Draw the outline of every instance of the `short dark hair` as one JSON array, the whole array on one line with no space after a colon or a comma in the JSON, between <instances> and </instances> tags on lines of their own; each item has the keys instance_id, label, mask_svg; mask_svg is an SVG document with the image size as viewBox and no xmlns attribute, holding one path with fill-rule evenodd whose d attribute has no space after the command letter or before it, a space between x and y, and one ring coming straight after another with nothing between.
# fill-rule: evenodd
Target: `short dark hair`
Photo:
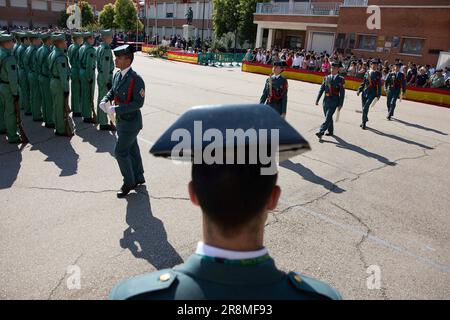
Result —
<instances>
[{"instance_id":1,"label":"short dark hair","mask_svg":"<svg viewBox=\"0 0 450 320\"><path fill-rule=\"evenodd\" d=\"M217 164L210 165L204 164L193 164L192 169L192 180L193 190L197 197L203 212L225 233L231 232L245 225L259 215L262 214L278 178L278 174L272 175L261 175L261 165L257 164L248 165L236 164L229 165Z\"/></svg>"},{"instance_id":2,"label":"short dark hair","mask_svg":"<svg viewBox=\"0 0 450 320\"><path fill-rule=\"evenodd\" d=\"M131 63L133 63L134 59L134 53L127 53L123 55L128 59L130 59Z\"/></svg>"}]
</instances>

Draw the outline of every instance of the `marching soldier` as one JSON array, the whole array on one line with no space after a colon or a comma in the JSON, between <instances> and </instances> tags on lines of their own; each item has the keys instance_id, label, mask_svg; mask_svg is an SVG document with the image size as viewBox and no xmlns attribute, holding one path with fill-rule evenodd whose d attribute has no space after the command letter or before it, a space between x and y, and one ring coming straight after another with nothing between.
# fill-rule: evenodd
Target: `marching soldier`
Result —
<instances>
[{"instance_id":1,"label":"marching soldier","mask_svg":"<svg viewBox=\"0 0 450 320\"><path fill-rule=\"evenodd\" d=\"M281 74L286 66L285 61L275 62L273 68L273 74L267 79L262 96L261 95L260 103L269 105L279 113L281 117L285 118L287 110L287 104L288 82Z\"/></svg>"},{"instance_id":2,"label":"marching soldier","mask_svg":"<svg viewBox=\"0 0 450 320\"><path fill-rule=\"evenodd\" d=\"M114 67L114 63L113 59L112 52L110 45L112 42L112 30L103 30L101 32L102 42L97 50L97 68L98 72L97 79L98 88L97 117L97 121L100 125L100 130L114 130L115 128L111 125L109 123L107 114L101 110L99 106L101 101L112 87L112 82Z\"/></svg>"},{"instance_id":3,"label":"marching soldier","mask_svg":"<svg viewBox=\"0 0 450 320\"><path fill-rule=\"evenodd\" d=\"M81 94L80 71L80 67L79 52L80 48L83 43L83 37L82 33L74 32L72 36L73 36L73 43L69 46L68 51L68 57L70 62L71 68L71 105L73 113L73 117L81 117Z\"/></svg>"},{"instance_id":4,"label":"marching soldier","mask_svg":"<svg viewBox=\"0 0 450 320\"><path fill-rule=\"evenodd\" d=\"M55 126L55 134L59 136L72 136L72 132L66 127L71 125L69 117L68 103L69 91L69 83L70 73L68 59L65 53L66 48L65 35L63 34L52 34L52 40L54 45L54 49L50 54L48 59L49 63L49 68L51 80L50 81L50 87L52 98Z\"/></svg>"},{"instance_id":5,"label":"marching soldier","mask_svg":"<svg viewBox=\"0 0 450 320\"><path fill-rule=\"evenodd\" d=\"M136 300L261 300L268 299L297 300L324 300L341 299L340 294L328 284L296 272L285 272L278 269L264 244L264 229L269 212L277 207L282 189L277 184L278 173L275 166L271 172L262 172L272 164L263 165L261 161L252 162L250 154L243 163L230 163L227 159L237 160L236 149L247 153L252 150L245 141L237 142L234 149L225 147L219 163L208 164L202 156L209 146L209 142L198 143L191 141L183 150L192 155L185 160L194 160L191 171L192 179L188 186L190 201L202 211L203 240L197 244L196 252L181 265L138 276L118 284L111 291L109 299L121 300L125 299ZM203 123L204 128L211 128L215 122L215 129L225 138L230 127L246 131L254 129L253 117L258 118L258 128L265 128L269 132L276 128L279 134L279 147L276 151L284 159L300 154L310 149L308 142L281 117L277 117L275 111L255 105L229 105L217 107L197 107L186 112L160 137L150 151L155 156L170 158L179 142L172 139L176 131L182 130L190 133L190 137L194 137L194 120ZM255 134L256 140L248 142L255 146L254 150L263 149L267 150L270 139L263 140ZM226 138L220 144L228 145ZM272 160L276 162L274 154Z\"/></svg>"},{"instance_id":6,"label":"marching soldier","mask_svg":"<svg viewBox=\"0 0 450 320\"><path fill-rule=\"evenodd\" d=\"M38 49L37 54L37 58L39 70L39 85L41 93L42 99L42 104L43 116L46 128L55 128L53 107L51 99L50 88L50 77L49 62L48 58L51 52L52 41L50 32L46 32L41 34L41 38L44 44Z\"/></svg>"},{"instance_id":7,"label":"marching soldier","mask_svg":"<svg viewBox=\"0 0 450 320\"><path fill-rule=\"evenodd\" d=\"M393 72L389 73L385 82L385 89L387 96L387 106L388 112L387 119L390 120L394 116L394 112L396 107L397 99L402 98L406 92L406 78L404 74L400 70L403 64L399 62L395 64L395 68Z\"/></svg>"},{"instance_id":8,"label":"marching soldier","mask_svg":"<svg viewBox=\"0 0 450 320\"><path fill-rule=\"evenodd\" d=\"M18 76L17 61L12 53L13 45L13 36L6 34L0 34L0 115L0 131L6 131L7 137L9 143L22 143L21 139L18 133L16 111L20 113L20 110L16 110L15 104L18 104L19 97Z\"/></svg>"},{"instance_id":9,"label":"marching soldier","mask_svg":"<svg viewBox=\"0 0 450 320\"><path fill-rule=\"evenodd\" d=\"M120 69L114 76L111 89L102 100L99 107L106 113L115 112L117 120L116 126L118 138L115 149L115 155L121 172L123 177L123 185L117 195L118 198L123 198L127 196L129 192L145 182L143 165L137 140L138 133L143 127L141 109L144 103L145 97L145 85L143 80L131 67L134 57L133 48L127 44L114 49L116 67ZM110 102L114 102L114 106L108 107Z\"/></svg>"},{"instance_id":10,"label":"marching soldier","mask_svg":"<svg viewBox=\"0 0 450 320\"><path fill-rule=\"evenodd\" d=\"M38 68L36 56L36 53L41 42L40 35L36 32L32 32L29 37L31 42L30 46L26 50L24 57L24 66L27 71L28 80L29 86L29 94L31 110L33 121L40 122L44 121L43 120L41 104L42 106L42 99L40 90L39 86L38 73Z\"/></svg>"},{"instance_id":11,"label":"marching soldier","mask_svg":"<svg viewBox=\"0 0 450 320\"><path fill-rule=\"evenodd\" d=\"M372 59L371 64L371 69L366 73L363 81L358 89L357 93L358 97L362 92L362 109L363 113L362 118L362 122L360 126L363 130L366 130L366 124L369 120L368 119L368 113L371 105L380 99L382 92L382 74L378 70L378 61ZM378 99L375 101L373 100Z\"/></svg>"},{"instance_id":12,"label":"marching soldier","mask_svg":"<svg viewBox=\"0 0 450 320\"><path fill-rule=\"evenodd\" d=\"M79 51L80 67L81 95L81 107L82 111L83 121L87 123L96 123L95 114L93 113L94 109L94 105L93 98L94 100L95 77L96 52L94 46L94 37L92 31L84 33L85 42Z\"/></svg>"},{"instance_id":13,"label":"marching soldier","mask_svg":"<svg viewBox=\"0 0 450 320\"><path fill-rule=\"evenodd\" d=\"M29 87L28 76L29 71L28 64L25 65L26 51L30 44L29 36L29 32L23 32L18 34L21 39L21 44L17 50L16 53L18 61L19 69L19 97L20 109L25 111L25 115L31 115L31 108L29 92L30 91Z\"/></svg>"},{"instance_id":14,"label":"marching soldier","mask_svg":"<svg viewBox=\"0 0 450 320\"><path fill-rule=\"evenodd\" d=\"M320 140L328 129L328 133L325 135L332 136L334 133L333 116L337 108L340 111L343 105L345 96L345 81L343 77L338 74L339 73L340 63L333 62L331 68L331 75L326 76L324 79L317 98L316 101L316 106L318 106L322 95L325 93L325 97L323 101L323 109L325 117L325 122L321 125L320 130L316 134Z\"/></svg>"}]
</instances>

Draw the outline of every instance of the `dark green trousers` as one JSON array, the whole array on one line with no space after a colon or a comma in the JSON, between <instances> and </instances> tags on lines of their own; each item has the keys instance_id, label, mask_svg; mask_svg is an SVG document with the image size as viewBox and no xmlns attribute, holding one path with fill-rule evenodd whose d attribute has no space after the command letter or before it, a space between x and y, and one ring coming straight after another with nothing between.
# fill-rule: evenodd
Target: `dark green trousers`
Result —
<instances>
[{"instance_id":1,"label":"dark green trousers","mask_svg":"<svg viewBox=\"0 0 450 320\"><path fill-rule=\"evenodd\" d=\"M136 180L142 180L144 172L140 151L137 140L138 135L140 130L136 131L129 132L119 131L117 132L118 138L115 148L115 155L123 178L124 186L132 187L136 184Z\"/></svg>"}]
</instances>

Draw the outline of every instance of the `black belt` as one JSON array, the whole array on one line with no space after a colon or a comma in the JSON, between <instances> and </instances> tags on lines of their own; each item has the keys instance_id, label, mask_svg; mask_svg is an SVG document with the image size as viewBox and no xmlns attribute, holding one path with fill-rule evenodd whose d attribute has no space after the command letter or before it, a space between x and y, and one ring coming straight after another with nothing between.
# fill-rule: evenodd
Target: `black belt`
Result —
<instances>
[{"instance_id":1,"label":"black belt","mask_svg":"<svg viewBox=\"0 0 450 320\"><path fill-rule=\"evenodd\" d=\"M49 75L39 74L42 76L47 78L51 78L50 77Z\"/></svg>"},{"instance_id":2,"label":"black belt","mask_svg":"<svg viewBox=\"0 0 450 320\"><path fill-rule=\"evenodd\" d=\"M8 84L10 83L2 80L0 80L0 83L7 84Z\"/></svg>"},{"instance_id":3,"label":"black belt","mask_svg":"<svg viewBox=\"0 0 450 320\"><path fill-rule=\"evenodd\" d=\"M58 79L60 80L62 78L55 76L54 76L51 78Z\"/></svg>"}]
</instances>

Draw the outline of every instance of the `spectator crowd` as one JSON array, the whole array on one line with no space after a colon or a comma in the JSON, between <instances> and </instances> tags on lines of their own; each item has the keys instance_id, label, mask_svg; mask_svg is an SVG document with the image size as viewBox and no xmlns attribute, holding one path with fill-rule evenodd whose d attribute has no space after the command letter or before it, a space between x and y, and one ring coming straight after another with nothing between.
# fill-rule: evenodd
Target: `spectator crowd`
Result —
<instances>
[{"instance_id":1,"label":"spectator crowd","mask_svg":"<svg viewBox=\"0 0 450 320\"><path fill-rule=\"evenodd\" d=\"M245 56L244 61L271 65L284 60L289 68L328 73L330 72L332 62L337 62L341 64L341 69L340 73L344 76L349 76L359 78L363 78L366 73L369 69L369 63L373 58L365 59L359 58L354 55L345 55L336 51L331 54L325 52L317 53L313 51L281 49L276 47L270 50L258 49L248 50ZM403 64L401 70L406 76L408 86L423 88L437 88L450 90L450 72L448 66L444 69L438 69L429 65L418 65L411 62L405 63L401 60L397 59L392 62L387 60L383 61L379 61L379 71L382 73L384 81L393 69L395 64L399 62Z\"/></svg>"}]
</instances>

